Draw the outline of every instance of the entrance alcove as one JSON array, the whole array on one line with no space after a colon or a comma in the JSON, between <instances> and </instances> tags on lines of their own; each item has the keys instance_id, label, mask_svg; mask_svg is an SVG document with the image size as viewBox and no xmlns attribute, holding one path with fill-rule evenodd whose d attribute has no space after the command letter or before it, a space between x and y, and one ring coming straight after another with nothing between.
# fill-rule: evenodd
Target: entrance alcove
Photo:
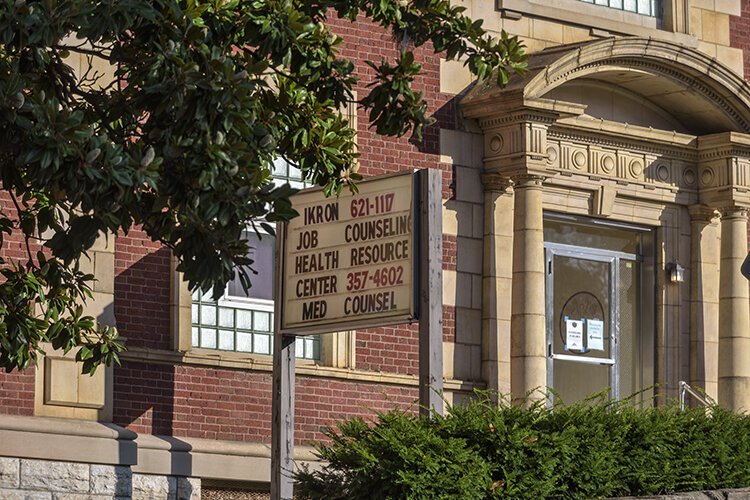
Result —
<instances>
[{"instance_id":1,"label":"entrance alcove","mask_svg":"<svg viewBox=\"0 0 750 500\"><path fill-rule=\"evenodd\" d=\"M743 361L750 358L750 293L739 267L747 252L747 208L750 202L750 87L743 79L716 61L691 48L646 38L615 38L547 49L531 56L528 73L501 89L492 82L475 85L460 103L465 117L476 120L484 135L485 242L483 374L490 388L510 387L515 398L531 393L541 397L544 387L570 387L571 399L581 399L583 381L602 371L610 397L621 398L659 384L654 394L647 390L638 397L645 403L677 397L678 381L687 381L727 407L750 409L750 364ZM585 283L601 280L599 303L607 310L601 314L574 312L575 317L562 316L559 293L588 293ZM629 251L608 246L603 240L618 233L631 234L639 243ZM682 283L667 271L677 266L686 268ZM623 287L632 290L637 281L637 299L620 297ZM607 277L575 270L597 269ZM570 234L563 240L554 226ZM565 381L558 378L563 371L571 372ZM560 276L566 264L571 275ZM502 247L512 246L512 258ZM632 275L625 286L622 277Z\"/></svg>"}]
</instances>

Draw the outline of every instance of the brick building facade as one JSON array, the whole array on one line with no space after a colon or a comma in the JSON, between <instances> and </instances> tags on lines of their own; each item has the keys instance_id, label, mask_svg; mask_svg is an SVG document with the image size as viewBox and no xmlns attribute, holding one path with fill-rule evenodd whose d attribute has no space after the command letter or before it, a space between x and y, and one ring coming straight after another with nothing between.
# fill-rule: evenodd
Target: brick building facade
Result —
<instances>
[{"instance_id":1,"label":"brick building facade","mask_svg":"<svg viewBox=\"0 0 750 500\"><path fill-rule=\"evenodd\" d=\"M750 200L750 87L744 80L750 72L750 6L738 0L587 1L575 0L466 0L467 13L497 33L502 29L522 37L532 53L529 76L513 80L508 88L474 87L466 69L426 51L417 52L424 69L417 81L436 119L421 142L381 138L368 129L365 113L355 112L362 174L369 176L424 167L443 171L443 319L445 398L458 403L477 389L493 389L516 397L549 385L571 400L610 386L614 398L638 392L661 403L676 396L679 381L686 381L731 408L750 409L750 293L738 267L747 252L747 210ZM134 231L97 244L88 264L98 279L90 311L101 321L116 324L127 341L122 365L84 378L72 358L52 352L37 368L0 377L0 497L38 491L40 498L57 498L58 493L79 493L99 497L188 498L234 488L263 491L270 475L271 376L270 338L272 306L265 297L228 293L218 303L190 294L176 273L169 251ZM397 407L414 408L418 396L417 327L407 325L322 335L299 343L296 394L296 431L298 460L316 466L309 443L322 437L321 428L343 418ZM391 34L365 22L334 21L334 28L348 41L343 54L358 61L396 56L397 45ZM297 182L294 171L280 164L279 180ZM575 320L585 320L580 350L574 336ZM367 66L358 64L363 86L368 82ZM21 242L10 242L3 250L10 257ZM684 267L682 282L673 272Z\"/></svg>"}]
</instances>

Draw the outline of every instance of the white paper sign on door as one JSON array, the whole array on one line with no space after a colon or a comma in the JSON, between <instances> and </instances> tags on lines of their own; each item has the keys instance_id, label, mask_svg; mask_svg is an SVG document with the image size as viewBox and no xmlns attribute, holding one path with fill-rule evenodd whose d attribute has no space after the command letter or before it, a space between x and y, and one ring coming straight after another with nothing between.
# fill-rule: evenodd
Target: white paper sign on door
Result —
<instances>
[{"instance_id":1,"label":"white paper sign on door","mask_svg":"<svg viewBox=\"0 0 750 500\"><path fill-rule=\"evenodd\" d=\"M566 331L566 348L570 351L584 351L583 340L583 323L581 320L571 319L565 319Z\"/></svg>"},{"instance_id":2,"label":"white paper sign on door","mask_svg":"<svg viewBox=\"0 0 750 500\"><path fill-rule=\"evenodd\" d=\"M589 350L595 350L604 351L604 322L600 320L589 319L587 322L587 344Z\"/></svg>"}]
</instances>

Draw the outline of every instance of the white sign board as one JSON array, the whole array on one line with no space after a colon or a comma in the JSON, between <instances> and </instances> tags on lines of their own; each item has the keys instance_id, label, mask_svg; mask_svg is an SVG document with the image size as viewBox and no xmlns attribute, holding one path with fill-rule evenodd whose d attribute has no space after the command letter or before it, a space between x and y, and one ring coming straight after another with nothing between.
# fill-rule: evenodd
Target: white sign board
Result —
<instances>
[{"instance_id":1,"label":"white sign board","mask_svg":"<svg viewBox=\"0 0 750 500\"><path fill-rule=\"evenodd\" d=\"M587 322L587 345L589 350L595 350L604 351L604 322L600 320L590 319Z\"/></svg>"},{"instance_id":2,"label":"white sign board","mask_svg":"<svg viewBox=\"0 0 750 500\"><path fill-rule=\"evenodd\" d=\"M326 198L320 189L305 190L292 197L293 207L301 214L286 224L282 248L283 258L282 307L281 332L289 334L322 333L364 327L408 322L414 319L413 265L416 249L414 245L413 175L409 173L371 179L357 184L360 193L354 194L345 189L339 197Z\"/></svg>"},{"instance_id":3,"label":"white sign board","mask_svg":"<svg viewBox=\"0 0 750 500\"><path fill-rule=\"evenodd\" d=\"M584 351L583 340L583 323L579 320L565 319L566 333L566 348L570 351Z\"/></svg>"}]
</instances>

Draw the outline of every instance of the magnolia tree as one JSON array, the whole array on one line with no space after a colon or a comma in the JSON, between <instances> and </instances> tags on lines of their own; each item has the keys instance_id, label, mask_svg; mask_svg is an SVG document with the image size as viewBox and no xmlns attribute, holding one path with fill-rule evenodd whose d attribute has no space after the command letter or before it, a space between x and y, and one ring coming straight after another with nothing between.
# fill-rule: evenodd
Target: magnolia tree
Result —
<instances>
[{"instance_id":1,"label":"magnolia tree","mask_svg":"<svg viewBox=\"0 0 750 500\"><path fill-rule=\"evenodd\" d=\"M429 122L424 97L411 86L421 69L411 50L426 44L449 59L461 59L479 79L495 78L501 86L526 66L523 49L516 37L492 37L447 0L100 0L0 0L0 171L4 203L0 218L0 246L20 241L26 254L22 259L0 259L0 365L8 371L25 368L36 361L43 341L66 351L80 345L77 356L86 372L117 360L122 347L113 328L98 325L82 313L93 276L84 274L77 265L98 238L126 232L136 225L173 252L190 287L219 294L238 271L243 285L249 287L247 242L240 235L249 226L288 219L296 215L290 202L292 188L271 183L272 162L279 158L299 167L308 182L323 187L327 196L354 188L354 131L339 111L352 100L355 64L339 54L344 41L326 23L331 18L368 18L404 41L395 60L367 62L375 76L357 104L369 112L369 125L381 136L419 135ZM76 73L69 64L74 59L86 61ZM106 75L95 72L100 67L112 68Z\"/></svg>"}]
</instances>

